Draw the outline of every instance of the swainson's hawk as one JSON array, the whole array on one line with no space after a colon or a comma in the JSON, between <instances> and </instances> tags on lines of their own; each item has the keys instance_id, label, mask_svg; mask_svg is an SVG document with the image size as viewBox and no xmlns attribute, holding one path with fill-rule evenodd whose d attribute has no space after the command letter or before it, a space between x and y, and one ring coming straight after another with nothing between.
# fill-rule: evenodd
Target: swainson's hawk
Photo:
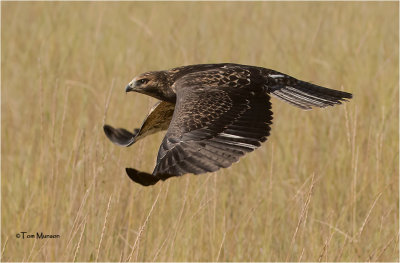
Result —
<instances>
[{"instance_id":1,"label":"swainson's hawk","mask_svg":"<svg viewBox=\"0 0 400 263\"><path fill-rule=\"evenodd\" d=\"M117 129L107 125L103 126L105 133L112 142L121 146L129 146L148 135L163 130L167 130L158 153L155 169L151 174L131 168L126 168L127 175L134 181L145 186L152 185L173 176L180 176L188 173L199 174L216 171L221 168L225 168L238 161L241 156L259 147L267 138L270 133L272 117L270 94L275 96L300 108L307 110L313 107L323 107L336 105L353 97L351 93L329 89L299 80L280 72L260 67L225 63L223 64L205 64L185 66L163 71L146 72L134 78L126 88L126 92L134 91L154 97L162 101L154 106L139 129L135 129L133 133L121 128Z\"/></svg>"}]
</instances>

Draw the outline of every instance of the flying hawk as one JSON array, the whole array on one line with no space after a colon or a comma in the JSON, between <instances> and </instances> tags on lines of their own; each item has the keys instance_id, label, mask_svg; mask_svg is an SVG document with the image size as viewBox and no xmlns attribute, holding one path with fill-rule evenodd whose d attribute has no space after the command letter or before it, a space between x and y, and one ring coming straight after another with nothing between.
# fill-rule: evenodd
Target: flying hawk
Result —
<instances>
[{"instance_id":1,"label":"flying hawk","mask_svg":"<svg viewBox=\"0 0 400 263\"><path fill-rule=\"evenodd\" d=\"M168 70L147 72L135 77L126 88L126 92L134 91L154 97L160 100L150 111L140 128L131 132L125 129L112 127L108 125L104 125L104 131L107 137L115 144L127 147L146 136L162 130L168 130L160 146L154 171L150 173L142 172L132 168L126 168L127 175L135 182L145 186L152 185L173 176L180 176L188 173L199 174L216 171L221 168L225 168L238 161L241 156L259 147L267 138L270 133L272 118L270 95L274 96L307 111L313 107L323 107L335 105L352 98L352 94L345 92L329 89L305 82L279 72L265 68L238 64L226 63L222 64L204 64L179 67Z\"/></svg>"}]
</instances>

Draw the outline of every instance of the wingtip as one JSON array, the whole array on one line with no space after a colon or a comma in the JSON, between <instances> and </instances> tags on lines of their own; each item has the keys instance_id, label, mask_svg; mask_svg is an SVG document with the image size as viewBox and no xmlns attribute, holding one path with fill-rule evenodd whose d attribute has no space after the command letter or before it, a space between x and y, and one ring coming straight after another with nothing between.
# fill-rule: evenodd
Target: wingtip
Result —
<instances>
[{"instance_id":1,"label":"wingtip","mask_svg":"<svg viewBox=\"0 0 400 263\"><path fill-rule=\"evenodd\" d=\"M120 146L127 147L131 146L135 141L136 132L135 134L133 134L128 130L121 128L115 128L109 125L105 124L103 127L104 132L106 136L109 140L115 144Z\"/></svg>"},{"instance_id":2,"label":"wingtip","mask_svg":"<svg viewBox=\"0 0 400 263\"><path fill-rule=\"evenodd\" d=\"M141 172L135 169L131 168L126 168L126 172L130 179L136 183L137 183L143 186L148 186L156 184L160 179L159 178L154 176L151 174L145 172Z\"/></svg>"},{"instance_id":3,"label":"wingtip","mask_svg":"<svg viewBox=\"0 0 400 263\"><path fill-rule=\"evenodd\" d=\"M112 133L113 129L113 127L107 124L105 124L104 126L103 124L103 129L106 135L108 136Z\"/></svg>"},{"instance_id":4,"label":"wingtip","mask_svg":"<svg viewBox=\"0 0 400 263\"><path fill-rule=\"evenodd\" d=\"M103 130L106 136L110 141L114 142L113 135L115 131L115 129L111 126L106 124L104 125L103 126Z\"/></svg>"}]
</instances>

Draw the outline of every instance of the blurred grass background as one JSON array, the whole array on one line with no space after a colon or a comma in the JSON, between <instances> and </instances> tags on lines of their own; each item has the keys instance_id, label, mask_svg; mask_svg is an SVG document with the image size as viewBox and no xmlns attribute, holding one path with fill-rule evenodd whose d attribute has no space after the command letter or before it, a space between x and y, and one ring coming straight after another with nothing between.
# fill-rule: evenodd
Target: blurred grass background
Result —
<instances>
[{"instance_id":1,"label":"blurred grass background","mask_svg":"<svg viewBox=\"0 0 400 263\"><path fill-rule=\"evenodd\" d=\"M2 202L1 261L371 261L398 261L399 185L398 116L398 29L398 3L358 2L354 3L258 2L247 3L233 2L118 2L57 2L2 2L1 104ZM199 176L189 175L145 188L131 182L125 174L125 166L152 171L163 134L153 135L128 148L117 147L107 140L102 130L103 122L130 129L138 127L155 100L140 94L124 94L124 87L137 74L151 70L161 70L184 64L231 62L271 68L320 85L353 93L355 98L344 105L331 108L302 111L273 98L274 120L271 136L263 146L230 168ZM61 235L59 239L17 239L15 234L22 231Z\"/></svg>"}]
</instances>

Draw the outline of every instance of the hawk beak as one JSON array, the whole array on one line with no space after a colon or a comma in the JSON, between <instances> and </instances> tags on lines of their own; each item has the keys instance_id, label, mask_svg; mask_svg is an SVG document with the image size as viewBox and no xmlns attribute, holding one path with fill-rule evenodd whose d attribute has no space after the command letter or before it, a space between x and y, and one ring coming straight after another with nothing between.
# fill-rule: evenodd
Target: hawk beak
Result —
<instances>
[{"instance_id":1,"label":"hawk beak","mask_svg":"<svg viewBox=\"0 0 400 263\"><path fill-rule=\"evenodd\" d=\"M126 94L128 92L135 91L135 86L136 86L135 84L136 80L134 79L126 86L125 90Z\"/></svg>"},{"instance_id":2,"label":"hawk beak","mask_svg":"<svg viewBox=\"0 0 400 263\"><path fill-rule=\"evenodd\" d=\"M130 84L126 86L125 92L127 92L134 91L134 90Z\"/></svg>"}]
</instances>

